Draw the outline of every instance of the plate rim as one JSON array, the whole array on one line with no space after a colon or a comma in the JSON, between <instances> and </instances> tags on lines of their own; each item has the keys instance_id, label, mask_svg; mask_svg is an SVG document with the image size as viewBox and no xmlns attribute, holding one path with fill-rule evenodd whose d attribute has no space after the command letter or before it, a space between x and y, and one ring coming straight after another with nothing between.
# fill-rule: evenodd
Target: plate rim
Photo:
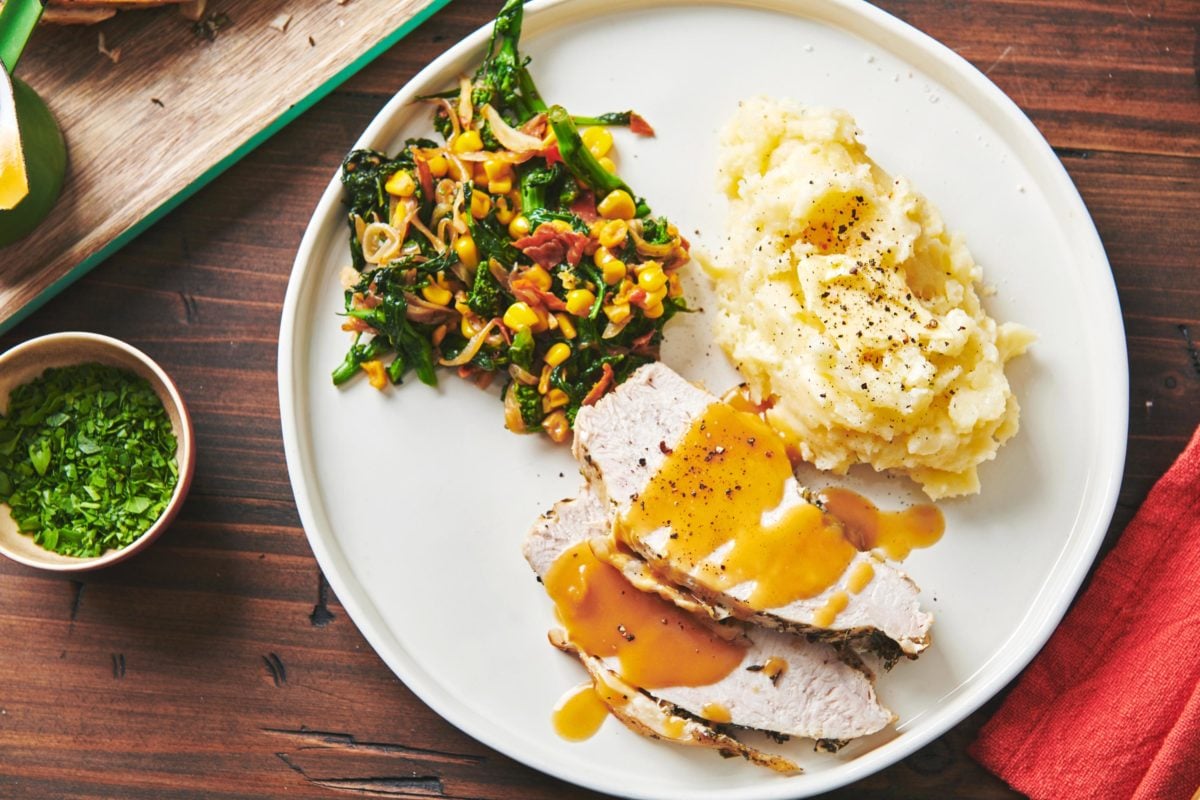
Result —
<instances>
[{"instance_id":1,"label":"plate rim","mask_svg":"<svg viewBox=\"0 0 1200 800\"><path fill-rule=\"evenodd\" d=\"M1068 610L1100 548L1113 515L1123 477L1128 435L1128 359L1120 303L1107 255L1092 218L1070 176L1040 131L1014 101L965 58L911 25L863 0L643 0L534 0L526 6L526 22L554 28L554 11L574 6L579 14L616 14L630 9L718 6L774 11L847 29L831 20L861 21L896 38L895 47L885 47L904 62L918 66L955 93L1015 150L1050 196L1066 202L1063 217L1075 216L1076 235L1089 246L1078 260L1098 273L1085 287L1098 316L1109 318L1100 331L1107 340L1096 347L1121 367L1109 375L1107 396L1096 401L1097 423L1110 433L1096 449L1068 536L1081 535L1076 548L1064 548L1049 574L1063 573L1055 587L1043 584L1029 602L1029 610L990 659L966 681L988 672L964 692L962 683L949 692L958 695L933 711L915 730L903 730L895 739L836 768L785 781L680 793L634 790L563 770L552 760L534 757L516 740L495 734L472 709L455 699L402 650L393 651L375 625L387 624L359 583L347 578L343 570L353 571L311 494L318 493L302 454L306 419L300 411L301 395L296 380L301 352L294 346L306 276L318 269L314 255L324 241L322 230L340 201L339 168L322 194L306 229L289 277L281 318L278 354L278 385L281 422L288 473L302 525L320 568L356 627L392 672L430 708L466 734L521 763L567 781L603 792L621 791L633 797L768 798L800 797L832 790L865 778L909 755L961 722L1015 678L1042 648ZM482 49L492 30L490 21L463 38L413 76L376 114L353 146L371 146L423 88L451 65ZM899 49L911 49L930 65L917 64ZM1013 650L1010 643L1020 635L1022 644Z\"/></svg>"}]
</instances>

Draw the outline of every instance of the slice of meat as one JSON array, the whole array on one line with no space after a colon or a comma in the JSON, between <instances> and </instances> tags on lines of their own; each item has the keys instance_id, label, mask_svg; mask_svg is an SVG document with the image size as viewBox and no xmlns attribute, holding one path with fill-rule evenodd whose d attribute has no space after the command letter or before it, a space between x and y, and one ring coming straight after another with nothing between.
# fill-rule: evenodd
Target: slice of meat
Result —
<instances>
[{"instance_id":1,"label":"slice of meat","mask_svg":"<svg viewBox=\"0 0 1200 800\"><path fill-rule=\"evenodd\" d=\"M902 570L865 552L858 553L837 583L813 597L796 600L780 607L758 610L746 604L756 585L750 581L726 591L716 591L706 584L699 570L688 572L677 569L665 555L670 529L663 529L634 543L635 550L654 570L693 592L714 617L729 615L834 641L852 641L880 652L889 661L901 652L913 658L929 645L932 615L920 609L917 587ZM693 385L659 362L643 367L593 406L582 408L576 418L573 450L589 483L608 506L611 517L625 513L696 421L718 398ZM859 593L848 591L848 583L857 563L869 561L875 576ZM829 624L817 624L834 593L847 593L848 602ZM807 503L805 492L793 478L788 484L778 512L789 506Z\"/></svg>"},{"instance_id":2,"label":"slice of meat","mask_svg":"<svg viewBox=\"0 0 1200 800\"><path fill-rule=\"evenodd\" d=\"M838 651L833 646L767 628L754 627L730 620L748 644L740 664L728 675L715 683L697 687L682 686L652 689L649 695L697 717L703 717L706 708L720 707L728 712L730 725L831 742L864 736L880 730L895 719L878 701L868 671L840 660ZM608 521L604 504L586 485L577 498L560 502L534 525L524 542L524 555L540 579L545 577L557 558L581 541L607 541ZM607 670L617 667L616 658L603 658L602 663ZM661 594L671 587L651 585L651 590Z\"/></svg>"},{"instance_id":3,"label":"slice of meat","mask_svg":"<svg viewBox=\"0 0 1200 800\"><path fill-rule=\"evenodd\" d=\"M782 756L761 751L747 745L699 720L679 715L671 705L655 699L622 680L618 674L605 667L601 659L586 653L567 638L564 632L555 629L549 636L551 643L563 651L576 655L592 677L594 689L611 713L628 727L642 735L683 745L716 749L724 756L742 756L751 762L785 774L797 774L804 771L793 762Z\"/></svg>"}]
</instances>

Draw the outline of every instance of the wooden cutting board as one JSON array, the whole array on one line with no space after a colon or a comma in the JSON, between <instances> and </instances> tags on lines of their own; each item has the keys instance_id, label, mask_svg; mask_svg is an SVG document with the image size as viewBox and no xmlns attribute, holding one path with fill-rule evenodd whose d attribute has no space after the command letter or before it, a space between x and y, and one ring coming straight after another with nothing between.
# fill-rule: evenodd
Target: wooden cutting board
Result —
<instances>
[{"instance_id":1,"label":"wooden cutting board","mask_svg":"<svg viewBox=\"0 0 1200 800\"><path fill-rule=\"evenodd\" d=\"M52 214L30 237L0 249L0 333L92 267L252 149L448 2L437 0L209 0L207 34L172 8L122 13L96 26L39 26L16 72L48 102L66 136L70 160L64 190ZM101 33L106 49L117 57L99 51Z\"/></svg>"}]
</instances>

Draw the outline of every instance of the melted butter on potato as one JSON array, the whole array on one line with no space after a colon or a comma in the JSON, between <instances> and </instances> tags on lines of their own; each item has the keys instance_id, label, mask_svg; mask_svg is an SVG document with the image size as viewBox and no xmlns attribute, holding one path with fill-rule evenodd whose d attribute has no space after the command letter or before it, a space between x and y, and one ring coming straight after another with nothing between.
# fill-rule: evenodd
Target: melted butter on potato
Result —
<instances>
[{"instance_id":1,"label":"melted butter on potato","mask_svg":"<svg viewBox=\"0 0 1200 800\"><path fill-rule=\"evenodd\" d=\"M946 231L939 212L903 178L893 178L867 157L853 119L844 111L802 107L790 102L756 97L743 103L722 134L718 176L730 202L725 243L706 266L719 296L716 337L747 380L756 399L777 398L767 417L804 459L823 469L843 471L857 462L909 474L934 499L979 491L977 468L1018 430L1019 407L1003 371L1005 362L1024 351L1035 337L1016 323L997 324L981 307L978 288L982 275L961 238Z\"/></svg>"}]
</instances>

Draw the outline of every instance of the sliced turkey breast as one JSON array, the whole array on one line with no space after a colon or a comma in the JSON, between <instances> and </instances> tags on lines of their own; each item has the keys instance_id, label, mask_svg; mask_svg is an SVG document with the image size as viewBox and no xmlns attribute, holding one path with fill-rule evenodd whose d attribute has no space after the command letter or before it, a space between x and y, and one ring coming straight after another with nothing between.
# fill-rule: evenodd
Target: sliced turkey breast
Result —
<instances>
[{"instance_id":1,"label":"sliced turkey breast","mask_svg":"<svg viewBox=\"0 0 1200 800\"><path fill-rule=\"evenodd\" d=\"M550 641L555 646L578 657L593 680L594 689L610 712L630 729L642 735L682 745L715 749L725 756L741 756L752 763L786 774L795 774L803 772L794 762L780 755L767 753L751 747L716 729L704 721L689 717L679 716L677 709L662 701L657 700L621 679L619 675L606 667L601 659L586 653L567 638L563 632L555 630L550 633Z\"/></svg>"},{"instance_id":2,"label":"sliced turkey breast","mask_svg":"<svg viewBox=\"0 0 1200 800\"><path fill-rule=\"evenodd\" d=\"M837 582L814 596L793 600L777 607L755 608L748 602L757 586L753 579L732 587L716 589L700 569L682 569L670 556L667 546L674 533L667 526L628 544L655 573L683 586L704 611L717 618L731 616L832 641L851 641L879 652L888 662L901 653L913 658L929 645L932 615L920 609L917 585L895 565L867 552L857 552ZM573 451L588 482L607 507L606 518L613 519L627 513L697 420L719 399L692 384L659 362L643 367L593 406L582 408L576 418ZM780 506L769 513L779 515L797 506L811 505L806 493L792 477L788 480ZM874 576L864 585L855 585L854 575L865 571ZM835 615L830 615L831 600L839 605Z\"/></svg>"},{"instance_id":3,"label":"sliced turkey breast","mask_svg":"<svg viewBox=\"0 0 1200 800\"><path fill-rule=\"evenodd\" d=\"M834 647L791 634L732 621L716 627L728 638L736 638L744 645L740 663L725 676L707 685L662 687L646 690L649 697L700 718L711 717L713 709L721 709L721 722L781 734L823 740L826 745L876 732L895 719L878 701L868 671L843 661ZM607 541L608 521L604 505L586 485L576 499L562 501L535 523L524 543L525 557L543 581L557 560L581 542L596 541L599 546ZM583 653L580 658L595 657L609 671L619 668L617 658L597 653ZM657 594L671 591L670 587L654 584L648 576L644 587ZM679 658L679 653L667 653L663 659ZM642 632L631 630L630 637Z\"/></svg>"}]
</instances>

